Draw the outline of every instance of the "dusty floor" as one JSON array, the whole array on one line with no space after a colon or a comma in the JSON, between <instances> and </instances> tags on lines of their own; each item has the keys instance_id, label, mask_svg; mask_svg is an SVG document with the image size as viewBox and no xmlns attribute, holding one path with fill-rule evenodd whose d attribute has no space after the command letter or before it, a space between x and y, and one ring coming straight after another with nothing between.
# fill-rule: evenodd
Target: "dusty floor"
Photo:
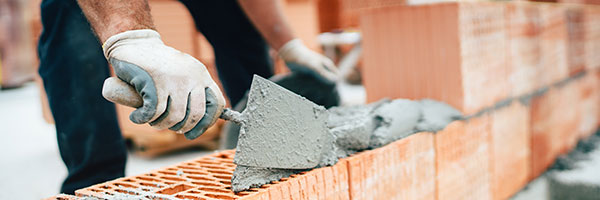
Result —
<instances>
[{"instance_id":1,"label":"dusty floor","mask_svg":"<svg viewBox=\"0 0 600 200\"><path fill-rule=\"evenodd\" d=\"M42 117L38 93L38 89L35 84L29 84L22 88L10 90L0 90L0 147L0 199L10 199L14 200L25 199L39 199L57 194L62 180L66 175L66 170L60 158L56 141L54 126L46 123ZM187 151L160 157L155 159L144 159L130 154L126 171L127 175L133 175L142 173L165 166L197 157L210 152L192 149Z\"/></svg>"}]
</instances>

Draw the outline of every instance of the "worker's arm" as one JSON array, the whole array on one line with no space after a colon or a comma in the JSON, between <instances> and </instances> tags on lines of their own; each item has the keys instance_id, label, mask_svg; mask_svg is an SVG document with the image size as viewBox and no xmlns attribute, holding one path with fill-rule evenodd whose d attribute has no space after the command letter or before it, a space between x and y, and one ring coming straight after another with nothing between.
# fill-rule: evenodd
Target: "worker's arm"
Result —
<instances>
[{"instance_id":1,"label":"worker's arm","mask_svg":"<svg viewBox=\"0 0 600 200\"><path fill-rule=\"evenodd\" d=\"M220 90L211 77L203 64L191 56L165 45L161 39L159 33L154 30L154 26L151 18L149 6L147 0L78 0L79 5L96 33L103 44L102 46L105 56L113 67L118 78L133 87L143 100L142 106L130 114L130 119L137 124L148 123L152 126L159 129L169 129L184 133L186 137L192 139L197 137L216 121L221 113L225 104L225 100ZM117 88L113 88L105 84L104 93L118 93Z\"/></svg>"},{"instance_id":2,"label":"worker's arm","mask_svg":"<svg viewBox=\"0 0 600 200\"><path fill-rule=\"evenodd\" d=\"M286 63L291 70L298 71L305 71L314 72L327 80L334 81L337 79L338 70L330 59L318 53L311 50L304 45L303 42L295 37L283 13L283 8L280 0L238 0L246 14L269 44L272 47L278 51L280 56Z\"/></svg>"},{"instance_id":3,"label":"worker's arm","mask_svg":"<svg viewBox=\"0 0 600 200\"><path fill-rule=\"evenodd\" d=\"M101 42L104 43L109 37L128 30L155 29L147 0L77 0L81 8Z\"/></svg>"}]
</instances>

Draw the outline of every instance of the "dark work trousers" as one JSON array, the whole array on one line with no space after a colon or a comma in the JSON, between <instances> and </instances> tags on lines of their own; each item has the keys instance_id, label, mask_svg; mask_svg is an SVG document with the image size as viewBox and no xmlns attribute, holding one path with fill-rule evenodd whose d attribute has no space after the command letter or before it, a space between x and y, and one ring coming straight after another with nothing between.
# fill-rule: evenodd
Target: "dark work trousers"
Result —
<instances>
[{"instance_id":1,"label":"dark work trousers","mask_svg":"<svg viewBox=\"0 0 600 200\"><path fill-rule=\"evenodd\" d=\"M43 30L38 47L40 62L39 72L42 78L56 126L58 143L61 156L68 170L68 175L62 185L61 192L71 194L77 189L124 176L126 157L126 148L118 124L114 105L104 99L101 95L103 80L109 76L108 64L102 53L101 46L91 29L75 0L43 0L41 7ZM226 93L233 104L237 103L249 88L253 73L267 78L272 75L272 68L266 43L243 13L236 1L232 0L198 1L183 1L191 12L196 22L197 27L214 47L217 68Z\"/></svg>"}]
</instances>

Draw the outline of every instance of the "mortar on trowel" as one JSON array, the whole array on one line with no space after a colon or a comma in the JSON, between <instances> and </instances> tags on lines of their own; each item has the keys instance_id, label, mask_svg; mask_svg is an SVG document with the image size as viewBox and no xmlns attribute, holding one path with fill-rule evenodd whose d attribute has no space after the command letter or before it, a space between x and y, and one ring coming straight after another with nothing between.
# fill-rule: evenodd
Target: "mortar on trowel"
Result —
<instances>
[{"instance_id":1,"label":"mortar on trowel","mask_svg":"<svg viewBox=\"0 0 600 200\"><path fill-rule=\"evenodd\" d=\"M335 163L335 156L328 155L334 149L334 137L328 133L327 122L328 115L326 109L311 102L301 96L297 95L270 81L255 75L248 96L247 108L241 113L228 109L224 110L220 118L238 123L241 127L234 163L247 167L283 169L309 169L329 163ZM131 86L117 78L110 78L105 81L103 95L109 101L136 108L142 106L142 99Z\"/></svg>"}]
</instances>

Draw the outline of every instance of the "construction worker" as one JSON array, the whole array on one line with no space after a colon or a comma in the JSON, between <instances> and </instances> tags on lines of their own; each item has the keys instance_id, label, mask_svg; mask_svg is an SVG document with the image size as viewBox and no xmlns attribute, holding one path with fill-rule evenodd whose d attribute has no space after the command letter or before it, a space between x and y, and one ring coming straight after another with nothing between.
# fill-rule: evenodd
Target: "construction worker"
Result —
<instances>
[{"instance_id":1,"label":"construction worker","mask_svg":"<svg viewBox=\"0 0 600 200\"><path fill-rule=\"evenodd\" d=\"M129 119L138 124L148 123L159 129L169 129L185 133L188 138L195 138L214 123L225 105L225 99L203 64L196 59L164 44L154 26L146 0L43 0L41 7L43 29L38 48L41 62L39 72L43 80L56 126L60 154L68 170L68 175L61 188L62 193L72 194L76 189L124 176L126 157L126 148L118 125L114 106L101 96L103 82L109 75L108 62L112 65L117 77L133 86L143 99L143 106L132 113ZM253 73L267 78L273 75L272 68L268 52L269 46L275 49L284 61L302 67L294 70L309 71L329 80L335 79L337 73L333 62L324 56L308 49L302 42L293 35L283 16L280 0L212 0L208 1L190 0L181 0L191 13L197 29L202 32L214 48L218 75L231 102L234 106L249 88Z\"/></svg>"}]
</instances>

